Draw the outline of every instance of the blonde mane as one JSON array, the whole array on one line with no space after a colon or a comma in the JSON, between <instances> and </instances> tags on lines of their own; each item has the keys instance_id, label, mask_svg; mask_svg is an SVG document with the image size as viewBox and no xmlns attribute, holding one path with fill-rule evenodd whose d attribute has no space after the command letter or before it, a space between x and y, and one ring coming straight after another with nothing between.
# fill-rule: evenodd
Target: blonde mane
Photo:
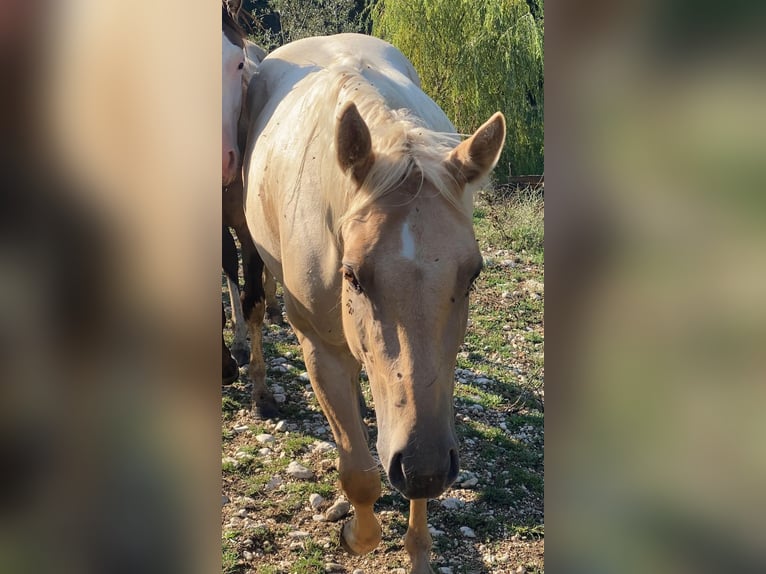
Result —
<instances>
[{"instance_id":1,"label":"blonde mane","mask_svg":"<svg viewBox=\"0 0 766 574\"><path fill-rule=\"evenodd\" d=\"M420 177L421 183L413 197L420 193L424 182L429 181L455 209L469 217L461 199L461 188L446 165L447 154L460 142L459 134L433 131L428 124L444 127L446 119L439 109L439 116L427 109L421 115L434 115L429 119L404 108L392 109L379 88L362 74L363 64L360 60L350 62L344 62L316 72L313 84L305 100L301 115L313 130L307 142L327 155L319 172L320 181L329 229L337 244L343 224L398 187L414 174ZM353 102L370 130L374 162L363 183L357 187L338 165L335 138L335 125L338 115L349 102ZM300 180L306 160L304 156L296 182Z\"/></svg>"}]
</instances>

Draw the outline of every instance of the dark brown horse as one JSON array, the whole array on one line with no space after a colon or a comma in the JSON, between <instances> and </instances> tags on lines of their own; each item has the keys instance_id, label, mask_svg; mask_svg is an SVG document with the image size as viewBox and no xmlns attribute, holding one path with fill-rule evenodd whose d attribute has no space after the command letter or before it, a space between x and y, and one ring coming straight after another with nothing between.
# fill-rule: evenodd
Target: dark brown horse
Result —
<instances>
[{"instance_id":1,"label":"dark brown horse","mask_svg":"<svg viewBox=\"0 0 766 574\"><path fill-rule=\"evenodd\" d=\"M224 44L223 81L223 151L222 226L222 261L229 288L234 331L233 356L222 341L222 382L228 385L239 377L238 365L249 364L248 374L253 387L252 396L254 413L259 417L270 418L277 415L276 404L265 383L265 365L262 348L262 328L265 309L269 308L269 317L272 322L282 322L281 310L276 300L276 285L272 276L264 271L263 262L255 247L244 217L240 151L244 144L245 129L237 129L242 120L242 95L259 62L265 57L265 51L245 38L245 33L237 20L241 2L224 2L222 9L223 39ZM241 245L244 289L239 288L239 267L236 248L230 229L234 231ZM247 343L248 333L250 340L249 349Z\"/></svg>"}]
</instances>

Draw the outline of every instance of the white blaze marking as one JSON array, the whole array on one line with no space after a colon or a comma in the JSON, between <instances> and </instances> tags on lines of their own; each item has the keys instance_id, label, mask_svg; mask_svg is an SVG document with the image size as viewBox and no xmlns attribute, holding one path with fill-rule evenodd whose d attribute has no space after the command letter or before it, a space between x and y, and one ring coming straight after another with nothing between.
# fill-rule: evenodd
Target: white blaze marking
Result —
<instances>
[{"instance_id":1,"label":"white blaze marking","mask_svg":"<svg viewBox=\"0 0 766 574\"><path fill-rule=\"evenodd\" d=\"M415 257L415 241L409 224L406 220L402 226L401 237L402 246L401 253L402 257L412 261Z\"/></svg>"}]
</instances>

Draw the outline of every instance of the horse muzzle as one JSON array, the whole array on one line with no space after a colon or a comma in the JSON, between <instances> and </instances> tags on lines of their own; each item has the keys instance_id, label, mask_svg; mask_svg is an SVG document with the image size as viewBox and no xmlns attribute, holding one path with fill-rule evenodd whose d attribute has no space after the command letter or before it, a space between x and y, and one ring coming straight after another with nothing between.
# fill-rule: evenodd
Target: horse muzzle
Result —
<instances>
[{"instance_id":1,"label":"horse muzzle","mask_svg":"<svg viewBox=\"0 0 766 574\"><path fill-rule=\"evenodd\" d=\"M424 444L417 448L410 446L394 453L390 460L387 471L390 482L402 495L409 499L418 499L435 498L445 491L456 479L459 471L459 457L456 444L451 444L446 448L436 449L430 445Z\"/></svg>"}]
</instances>

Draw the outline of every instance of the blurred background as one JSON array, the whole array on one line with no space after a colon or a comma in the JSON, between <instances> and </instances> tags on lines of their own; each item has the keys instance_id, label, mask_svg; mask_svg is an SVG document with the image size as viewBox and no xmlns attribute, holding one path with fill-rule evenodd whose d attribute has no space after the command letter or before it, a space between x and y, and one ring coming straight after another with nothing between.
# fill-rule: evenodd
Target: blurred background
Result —
<instances>
[{"instance_id":1,"label":"blurred background","mask_svg":"<svg viewBox=\"0 0 766 574\"><path fill-rule=\"evenodd\" d=\"M546 463L547 565L553 572L766 572L764 505L766 420L761 413L766 395L766 309L761 298L766 290L764 186L766 138L763 2L720 3L675 1L659 2L548 2L546 40L547 284L547 435Z\"/></svg>"},{"instance_id":2,"label":"blurred background","mask_svg":"<svg viewBox=\"0 0 766 574\"><path fill-rule=\"evenodd\" d=\"M219 399L218 372L220 313L218 271L220 264L219 128L221 91L217 4L191 6L183 1L1 0L0 5L0 134L0 451L0 572L215 572L220 566L218 491L220 487Z\"/></svg>"},{"instance_id":3,"label":"blurred background","mask_svg":"<svg viewBox=\"0 0 766 574\"><path fill-rule=\"evenodd\" d=\"M476 68L472 81L478 95L518 88L524 118L509 131L510 147L499 168L515 175L547 173L548 342L547 565L555 572L766 572L764 404L766 397L766 263L763 183L766 142L763 2L553 1L547 7L545 99L547 122L543 147L542 122L542 2L526 2L540 16L533 27L508 26L501 11L493 21L533 73L522 78ZM114 2L87 0L0 0L1 131L0 352L0 572L211 572L220 569L220 417L216 334L220 327L218 158L220 79L216 3L194 4L181 0ZM493 28L476 38L458 35L461 59L492 49ZM423 36L396 31L381 12L376 26L405 46ZM318 3L304 2L296 14L309 14ZM265 39L283 29L275 26L262 29ZM461 11L468 1L438 6ZM432 78L451 77L449 65ZM457 102L454 109L470 109L473 103Z\"/></svg>"}]
</instances>

